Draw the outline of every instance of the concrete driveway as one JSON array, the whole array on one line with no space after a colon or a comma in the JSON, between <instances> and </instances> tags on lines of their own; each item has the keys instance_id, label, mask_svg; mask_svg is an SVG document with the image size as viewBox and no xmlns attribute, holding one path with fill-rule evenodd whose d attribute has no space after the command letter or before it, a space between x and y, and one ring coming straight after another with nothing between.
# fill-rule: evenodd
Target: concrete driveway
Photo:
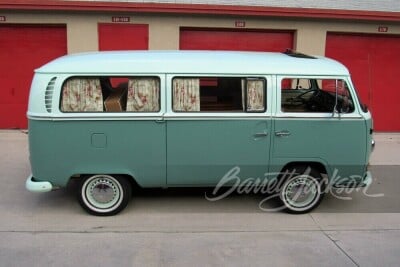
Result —
<instances>
[{"instance_id":1,"label":"concrete driveway","mask_svg":"<svg viewBox=\"0 0 400 267\"><path fill-rule=\"evenodd\" d=\"M318 209L307 215L291 215L280 212L263 212L257 206L264 196L256 195L234 195L217 202L207 202L202 189L138 190L126 210L114 217L98 217L87 215L76 201L74 184L65 189L43 194L34 194L25 190L24 183L30 172L28 157L27 135L19 131L0 131L0 178L3 183L0 198L0 266L270 266L400 266L400 134L376 134L377 146L371 161L374 182L367 192L354 192L350 196L353 200L342 200L328 194Z\"/></svg>"}]
</instances>

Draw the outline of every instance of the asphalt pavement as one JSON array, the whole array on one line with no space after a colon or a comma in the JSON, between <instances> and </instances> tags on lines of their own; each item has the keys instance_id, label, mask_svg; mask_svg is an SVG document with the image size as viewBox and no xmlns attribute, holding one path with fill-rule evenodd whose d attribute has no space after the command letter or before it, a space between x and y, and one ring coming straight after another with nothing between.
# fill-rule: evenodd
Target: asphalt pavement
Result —
<instances>
[{"instance_id":1,"label":"asphalt pavement","mask_svg":"<svg viewBox=\"0 0 400 267\"><path fill-rule=\"evenodd\" d=\"M86 214L78 204L75 193L76 187L73 183L67 188L47 193L37 194L26 191L24 183L30 172L27 138L27 134L17 130L2 130L0 134L0 178L3 184L0 196L0 266L400 266L400 133L375 134L376 148L371 158L371 169L374 179L372 186L365 191L361 190L344 195L339 192L327 195L319 208L309 214L292 215L281 212L267 212L260 210L259 205L263 195L244 195L234 194L223 200L212 202L205 199L205 191L201 189L135 190L132 201L121 214L111 217L97 217Z\"/></svg>"}]
</instances>

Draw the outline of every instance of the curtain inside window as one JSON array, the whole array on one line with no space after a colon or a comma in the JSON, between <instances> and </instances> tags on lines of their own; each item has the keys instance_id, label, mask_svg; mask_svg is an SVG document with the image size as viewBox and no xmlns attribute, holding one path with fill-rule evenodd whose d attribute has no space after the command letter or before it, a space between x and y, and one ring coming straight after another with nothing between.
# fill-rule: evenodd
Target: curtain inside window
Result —
<instances>
[{"instance_id":1,"label":"curtain inside window","mask_svg":"<svg viewBox=\"0 0 400 267\"><path fill-rule=\"evenodd\" d=\"M99 79L88 79L75 78L67 80L63 87L63 92L62 99L61 110L65 112L94 112L103 111L103 99L102 92Z\"/></svg>"},{"instance_id":2,"label":"curtain inside window","mask_svg":"<svg viewBox=\"0 0 400 267\"><path fill-rule=\"evenodd\" d=\"M247 80L247 111L260 111L264 110L264 81L262 80Z\"/></svg>"},{"instance_id":3,"label":"curtain inside window","mask_svg":"<svg viewBox=\"0 0 400 267\"><path fill-rule=\"evenodd\" d=\"M158 78L135 78L133 79L129 79L128 86L127 106L126 111L143 112L158 112L160 109L160 103L159 99L160 95L160 86Z\"/></svg>"},{"instance_id":4,"label":"curtain inside window","mask_svg":"<svg viewBox=\"0 0 400 267\"><path fill-rule=\"evenodd\" d=\"M173 79L173 111L200 111L200 79L186 78L182 78L178 79Z\"/></svg>"}]
</instances>

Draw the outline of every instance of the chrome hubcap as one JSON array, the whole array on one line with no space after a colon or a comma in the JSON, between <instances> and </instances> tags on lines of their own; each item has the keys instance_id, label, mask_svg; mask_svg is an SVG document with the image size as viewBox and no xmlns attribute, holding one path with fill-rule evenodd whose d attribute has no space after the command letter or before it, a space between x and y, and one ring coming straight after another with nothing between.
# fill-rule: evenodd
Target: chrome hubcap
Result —
<instances>
[{"instance_id":1,"label":"chrome hubcap","mask_svg":"<svg viewBox=\"0 0 400 267\"><path fill-rule=\"evenodd\" d=\"M309 176L303 175L305 176L300 176L296 177L290 181L287 185L283 196L285 201L292 207L296 209L309 208L317 202L320 193L320 188L318 182L315 178Z\"/></svg>"},{"instance_id":2,"label":"chrome hubcap","mask_svg":"<svg viewBox=\"0 0 400 267\"><path fill-rule=\"evenodd\" d=\"M83 194L85 203L92 209L99 212L107 212L117 208L122 201L123 195L121 184L114 177L106 175L96 175L88 179L84 184L82 194Z\"/></svg>"},{"instance_id":3,"label":"chrome hubcap","mask_svg":"<svg viewBox=\"0 0 400 267\"><path fill-rule=\"evenodd\" d=\"M109 181L104 179L100 179L91 184L90 190L90 193L92 197L96 202L104 204L104 203L108 203L114 199L118 194L117 190L114 184L113 184Z\"/></svg>"}]
</instances>

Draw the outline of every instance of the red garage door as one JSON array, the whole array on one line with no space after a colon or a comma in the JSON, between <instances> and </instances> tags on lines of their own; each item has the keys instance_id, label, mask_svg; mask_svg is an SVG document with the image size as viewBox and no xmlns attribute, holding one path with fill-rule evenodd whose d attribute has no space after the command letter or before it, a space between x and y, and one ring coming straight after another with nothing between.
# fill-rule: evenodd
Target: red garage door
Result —
<instances>
[{"instance_id":1,"label":"red garage door","mask_svg":"<svg viewBox=\"0 0 400 267\"><path fill-rule=\"evenodd\" d=\"M400 36L366 35L352 35L329 33L327 36L326 55L338 60L347 66L352 74L352 78L363 102L369 106L374 118L374 128L378 131L400 131L400 109L398 109L400 96L399 84L400 70Z\"/></svg>"},{"instance_id":2,"label":"red garage door","mask_svg":"<svg viewBox=\"0 0 400 267\"><path fill-rule=\"evenodd\" d=\"M180 49L185 50L223 50L246 51L267 51L282 52L289 48L293 48L293 32L281 31L270 31L248 30L209 29L182 28L180 32Z\"/></svg>"},{"instance_id":3,"label":"red garage door","mask_svg":"<svg viewBox=\"0 0 400 267\"><path fill-rule=\"evenodd\" d=\"M33 76L33 70L55 58L67 54L67 49L66 28L63 26L39 26L17 25L0 25L0 83L1 87L0 104L0 128L27 128L27 122L26 115L30 84Z\"/></svg>"},{"instance_id":4,"label":"red garage door","mask_svg":"<svg viewBox=\"0 0 400 267\"><path fill-rule=\"evenodd\" d=\"M99 51L116 50L148 50L148 25L142 24L115 24L101 23L98 25L99 47Z\"/></svg>"}]
</instances>

